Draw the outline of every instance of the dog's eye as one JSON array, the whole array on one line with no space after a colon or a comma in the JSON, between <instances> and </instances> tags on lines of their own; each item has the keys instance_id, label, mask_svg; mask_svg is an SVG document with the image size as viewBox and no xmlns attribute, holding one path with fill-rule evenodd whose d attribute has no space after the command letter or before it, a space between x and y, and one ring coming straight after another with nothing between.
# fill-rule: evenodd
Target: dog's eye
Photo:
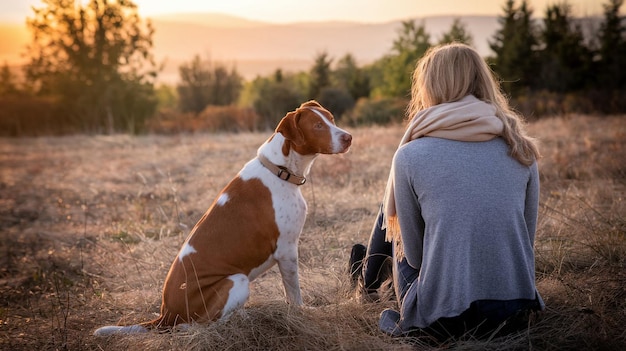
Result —
<instances>
[{"instance_id":1,"label":"dog's eye","mask_svg":"<svg viewBox=\"0 0 626 351\"><path fill-rule=\"evenodd\" d=\"M315 124L314 127L316 129L321 129L323 128L323 124L320 122L319 122Z\"/></svg>"}]
</instances>

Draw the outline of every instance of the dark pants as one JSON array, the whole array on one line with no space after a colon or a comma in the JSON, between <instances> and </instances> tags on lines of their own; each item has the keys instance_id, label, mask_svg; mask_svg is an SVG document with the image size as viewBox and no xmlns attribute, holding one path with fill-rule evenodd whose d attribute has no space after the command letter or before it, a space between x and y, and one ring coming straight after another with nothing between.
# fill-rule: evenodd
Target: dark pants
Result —
<instances>
[{"instance_id":1,"label":"dark pants","mask_svg":"<svg viewBox=\"0 0 626 351\"><path fill-rule=\"evenodd\" d=\"M377 290L385 280L389 278L389 270L385 268L386 264L393 258L393 247L392 243L386 241L386 230L382 228L384 217L381 209L374 224L369 240L362 273L363 277L364 287L369 290ZM394 285L396 290L396 296L400 297L399 302L403 296L411 283L416 280L420 271L412 267L407 262L404 258L394 263L393 272Z\"/></svg>"},{"instance_id":2,"label":"dark pants","mask_svg":"<svg viewBox=\"0 0 626 351\"><path fill-rule=\"evenodd\" d=\"M519 299L513 300L478 300L470 304L470 307L459 316L439 319L426 328L417 330L409 334L421 335L427 334L435 338L440 341L444 341L452 337L459 338L466 334L478 339L489 337L492 335L498 336L512 333L526 329L528 326L530 313L541 309L537 300Z\"/></svg>"},{"instance_id":3,"label":"dark pants","mask_svg":"<svg viewBox=\"0 0 626 351\"><path fill-rule=\"evenodd\" d=\"M392 243L385 241L386 230L382 229L383 221L383 214L380 209L377 218L372 229L368 244L363 266L362 274L364 286L367 290L377 290L388 277L388 271L384 268L387 260L391 259L392 255Z\"/></svg>"}]
</instances>

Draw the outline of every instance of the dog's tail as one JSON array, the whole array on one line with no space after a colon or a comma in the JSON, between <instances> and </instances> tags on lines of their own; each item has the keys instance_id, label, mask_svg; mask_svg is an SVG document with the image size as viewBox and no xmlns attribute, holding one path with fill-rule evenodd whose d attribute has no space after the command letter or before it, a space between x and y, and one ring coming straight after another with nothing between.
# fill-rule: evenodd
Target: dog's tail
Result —
<instances>
[{"instance_id":1,"label":"dog's tail","mask_svg":"<svg viewBox=\"0 0 626 351\"><path fill-rule=\"evenodd\" d=\"M121 326L110 325L101 327L94 331L93 335L96 336L101 337L113 335L121 335L136 334L145 333L157 328L160 323L160 317L155 320L151 321L133 325Z\"/></svg>"},{"instance_id":2,"label":"dog's tail","mask_svg":"<svg viewBox=\"0 0 626 351\"><path fill-rule=\"evenodd\" d=\"M92 335L100 337L112 335L132 334L145 333L151 330L139 324L134 325L124 326L106 326L96 329Z\"/></svg>"}]
</instances>

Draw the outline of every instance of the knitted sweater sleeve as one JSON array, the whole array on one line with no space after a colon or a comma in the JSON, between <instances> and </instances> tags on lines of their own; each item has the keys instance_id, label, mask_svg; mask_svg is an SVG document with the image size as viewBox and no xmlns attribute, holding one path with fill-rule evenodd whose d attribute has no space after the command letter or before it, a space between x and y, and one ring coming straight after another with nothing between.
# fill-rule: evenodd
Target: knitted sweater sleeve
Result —
<instances>
[{"instance_id":1,"label":"knitted sweater sleeve","mask_svg":"<svg viewBox=\"0 0 626 351\"><path fill-rule=\"evenodd\" d=\"M526 201L525 203L524 216L531 242L534 246L534 242L537 224L540 187L538 168L536 161L530 168L530 176L526 192Z\"/></svg>"},{"instance_id":2,"label":"knitted sweater sleeve","mask_svg":"<svg viewBox=\"0 0 626 351\"><path fill-rule=\"evenodd\" d=\"M394 193L396 204L396 209L400 226L404 252L408 264L419 271L422 263L423 249L423 241L425 225L421 213L421 208L416 193L413 189L413 183L410 178L408 170L408 164L400 150L395 156L394 165Z\"/></svg>"}]
</instances>

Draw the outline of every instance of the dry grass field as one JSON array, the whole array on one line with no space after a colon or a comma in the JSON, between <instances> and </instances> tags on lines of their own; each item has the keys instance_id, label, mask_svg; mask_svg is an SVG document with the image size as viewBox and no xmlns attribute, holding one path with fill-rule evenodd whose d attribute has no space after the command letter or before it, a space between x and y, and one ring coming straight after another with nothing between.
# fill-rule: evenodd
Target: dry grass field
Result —
<instances>
[{"instance_id":1,"label":"dry grass field","mask_svg":"<svg viewBox=\"0 0 626 351\"><path fill-rule=\"evenodd\" d=\"M77 136L54 138L0 139L0 350L408 350L429 348L459 350L626 350L626 116L604 117L572 116L542 120L530 126L532 134L540 139L544 156L540 162L542 185L540 218L536 243L537 282L548 307L524 333L485 341L466 338L432 346L419 339L399 339L385 336L377 330L378 314L394 302L360 304L352 294L346 268L351 245L367 240L382 195L391 158L402 132L402 127L353 129L354 144L348 155L320 156L303 191L310 210L300 242L301 282L306 309L285 305L279 274L275 267L252 283L252 293L244 313L236 313L226 322L194 327L184 332L101 338L92 337L93 330L105 324L134 323L153 318L158 311L163 278L186 235L221 189L253 155L270 133L157 136Z\"/></svg>"}]
</instances>

